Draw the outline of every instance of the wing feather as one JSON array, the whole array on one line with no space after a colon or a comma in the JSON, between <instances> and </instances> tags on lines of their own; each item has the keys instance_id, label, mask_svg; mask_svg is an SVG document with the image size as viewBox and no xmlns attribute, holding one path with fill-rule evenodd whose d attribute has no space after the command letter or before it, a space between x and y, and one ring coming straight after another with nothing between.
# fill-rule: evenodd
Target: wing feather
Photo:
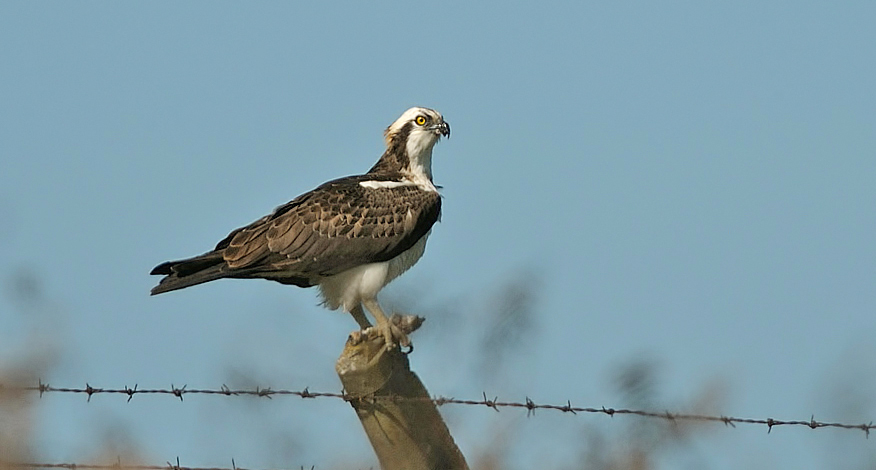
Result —
<instances>
[{"instance_id":1,"label":"wing feather","mask_svg":"<svg viewBox=\"0 0 876 470\"><path fill-rule=\"evenodd\" d=\"M363 187L358 183L374 179L373 174L344 178L327 183L276 209L272 214L234 231L217 245L215 253L221 253L226 277L262 277L301 285L320 276L332 275L362 264L389 260L411 247L429 231L440 215L440 197L435 191L427 191L412 185L402 185L383 188Z\"/></svg>"},{"instance_id":2,"label":"wing feather","mask_svg":"<svg viewBox=\"0 0 876 470\"><path fill-rule=\"evenodd\" d=\"M253 265L257 261L264 257L269 251L264 239L264 234L269 226L262 224L239 232L233 237L228 246L223 253L223 257L227 264L231 268L236 268Z\"/></svg>"}]
</instances>

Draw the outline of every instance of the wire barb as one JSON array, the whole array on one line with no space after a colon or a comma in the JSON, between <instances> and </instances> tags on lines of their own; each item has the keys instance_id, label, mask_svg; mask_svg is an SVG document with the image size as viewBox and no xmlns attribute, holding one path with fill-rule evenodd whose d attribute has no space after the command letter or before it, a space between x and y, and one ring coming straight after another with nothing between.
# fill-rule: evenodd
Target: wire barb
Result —
<instances>
[{"instance_id":1,"label":"wire barb","mask_svg":"<svg viewBox=\"0 0 876 470\"><path fill-rule=\"evenodd\" d=\"M565 407L561 408L561 411L566 412L570 412L573 414L577 414L575 410L573 409L569 400L566 405Z\"/></svg>"},{"instance_id":2,"label":"wire barb","mask_svg":"<svg viewBox=\"0 0 876 470\"><path fill-rule=\"evenodd\" d=\"M488 407L494 409L497 413L499 410L497 404L498 397L497 396L492 400L488 400L485 392L483 392L483 396L484 400L482 404ZM446 403L456 403L453 401L449 401Z\"/></svg>"},{"instance_id":3,"label":"wire barb","mask_svg":"<svg viewBox=\"0 0 876 470\"><path fill-rule=\"evenodd\" d=\"M185 392L187 385L185 385L181 388L175 388L173 384L171 384L171 392L172 394L180 399L180 401L183 401L183 395Z\"/></svg>"},{"instance_id":4,"label":"wire barb","mask_svg":"<svg viewBox=\"0 0 876 470\"><path fill-rule=\"evenodd\" d=\"M94 393L98 393L103 390L92 388L88 382L86 382L86 387L85 392L87 395L87 402L90 402L91 398Z\"/></svg>"},{"instance_id":5,"label":"wire barb","mask_svg":"<svg viewBox=\"0 0 876 470\"><path fill-rule=\"evenodd\" d=\"M128 395L127 403L128 402L130 402L136 392L138 384L135 383L135 385L133 389L131 389L126 386L125 385L125 390Z\"/></svg>"},{"instance_id":6,"label":"wire barb","mask_svg":"<svg viewBox=\"0 0 876 470\"><path fill-rule=\"evenodd\" d=\"M527 417L529 417L535 415L535 411L538 407L528 396L526 397L525 398L525 405L527 409Z\"/></svg>"}]
</instances>

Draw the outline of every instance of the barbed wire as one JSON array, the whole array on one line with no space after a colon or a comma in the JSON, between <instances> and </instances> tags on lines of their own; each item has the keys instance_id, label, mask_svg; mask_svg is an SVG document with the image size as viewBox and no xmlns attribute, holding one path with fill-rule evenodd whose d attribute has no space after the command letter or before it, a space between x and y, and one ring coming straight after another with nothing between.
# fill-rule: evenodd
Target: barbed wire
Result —
<instances>
[{"instance_id":1,"label":"barbed wire","mask_svg":"<svg viewBox=\"0 0 876 470\"><path fill-rule=\"evenodd\" d=\"M178 457L175 464L168 461L165 465L143 465L123 464L120 458L117 462L110 464L88 464L66 463L43 463L21 462L5 462L0 459L0 468L18 468L41 469L94 470L254 470L243 467L239 467L235 463L233 458L231 468L223 467L189 467L180 465L180 461ZM314 470L316 467L306 467L300 466L297 470Z\"/></svg>"},{"instance_id":2,"label":"barbed wire","mask_svg":"<svg viewBox=\"0 0 876 470\"><path fill-rule=\"evenodd\" d=\"M573 414L584 413L604 414L612 417L616 415L629 415L667 420L673 422L685 421L690 422L716 422L735 428L737 424L766 425L768 434L775 426L805 426L812 429L831 428L863 431L866 438L876 426L873 422L858 424L816 421L813 414L809 420L793 420L742 418L725 415L709 415L652 411L621 408L593 407L575 407L568 401L563 405L536 403L527 396L524 402L500 401L497 396L490 400L484 391L482 400L467 400L439 396L428 397L376 396L356 397L343 392L313 392L307 388L296 390L264 388L244 389L231 389L225 385L218 389L189 389L185 386L176 387L172 384L170 389L139 389L136 385L132 388L126 386L120 389L98 388L86 383L85 388L65 388L53 387L40 381L37 386L14 386L10 387L0 384L0 391L38 392L40 397L47 393L64 393L85 394L89 403L93 395L102 394L125 394L129 403L135 395L146 394L167 395L177 397L182 401L185 395L251 396L271 399L275 396L296 396L303 399L330 398L340 399L347 402L378 403L384 401L400 402L405 401L432 401L436 406L455 405L484 406L498 412L501 408L517 408L526 409L528 415L533 415L538 410L550 410Z\"/></svg>"}]
</instances>

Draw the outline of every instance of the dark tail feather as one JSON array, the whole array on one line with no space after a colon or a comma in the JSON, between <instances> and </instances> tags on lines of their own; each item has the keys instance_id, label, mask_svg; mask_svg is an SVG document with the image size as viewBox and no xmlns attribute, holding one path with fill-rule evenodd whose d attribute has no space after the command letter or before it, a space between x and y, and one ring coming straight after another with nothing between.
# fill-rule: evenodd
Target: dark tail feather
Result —
<instances>
[{"instance_id":1,"label":"dark tail feather","mask_svg":"<svg viewBox=\"0 0 876 470\"><path fill-rule=\"evenodd\" d=\"M158 285L151 290L151 296L223 278L229 275L228 271L223 269L224 261L221 252L211 252L200 256L183 260L165 262L155 267L150 274L155 275L166 275L160 281Z\"/></svg>"}]
</instances>

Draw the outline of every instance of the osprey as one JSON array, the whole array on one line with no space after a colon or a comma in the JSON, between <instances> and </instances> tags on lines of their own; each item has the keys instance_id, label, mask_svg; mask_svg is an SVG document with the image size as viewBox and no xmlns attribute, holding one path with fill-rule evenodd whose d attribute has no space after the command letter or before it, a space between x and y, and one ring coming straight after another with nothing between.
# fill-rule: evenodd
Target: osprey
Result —
<instances>
[{"instance_id":1,"label":"osprey","mask_svg":"<svg viewBox=\"0 0 876 470\"><path fill-rule=\"evenodd\" d=\"M436 110L414 107L405 112L385 130L386 151L366 174L345 177L329 181L277 208L270 214L232 232L211 251L196 257L163 263L151 270L152 275L165 275L150 293L154 295L224 278L260 278L303 287L319 286L325 307L348 311L363 330L372 326L362 309L363 305L376 320L377 328L389 348L396 344L409 347L410 341L386 316L375 298L383 287L414 265L424 253L426 241L434 224L440 219L441 198L432 180L431 164L433 147L442 136L450 137L450 126Z\"/></svg>"}]
</instances>

